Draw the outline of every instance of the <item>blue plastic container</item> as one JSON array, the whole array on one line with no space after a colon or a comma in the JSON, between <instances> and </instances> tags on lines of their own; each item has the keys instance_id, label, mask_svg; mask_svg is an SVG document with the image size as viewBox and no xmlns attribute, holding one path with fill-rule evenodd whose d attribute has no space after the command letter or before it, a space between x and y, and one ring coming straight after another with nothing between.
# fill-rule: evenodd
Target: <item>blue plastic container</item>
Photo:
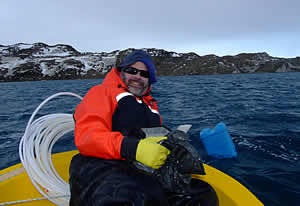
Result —
<instances>
[{"instance_id":1,"label":"blue plastic container","mask_svg":"<svg viewBox=\"0 0 300 206\"><path fill-rule=\"evenodd\" d=\"M212 130L208 128L203 129L200 133L200 138L203 143L208 155L218 159L227 158L232 158L237 157L237 153L231 137L224 123L221 122L216 125L216 127Z\"/></svg>"}]
</instances>

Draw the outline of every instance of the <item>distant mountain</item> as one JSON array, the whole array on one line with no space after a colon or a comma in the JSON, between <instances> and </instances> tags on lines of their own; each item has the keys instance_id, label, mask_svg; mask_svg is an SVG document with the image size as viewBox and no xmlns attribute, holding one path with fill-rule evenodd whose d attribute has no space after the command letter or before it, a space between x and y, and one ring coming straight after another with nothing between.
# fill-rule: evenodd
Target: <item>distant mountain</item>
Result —
<instances>
[{"instance_id":1,"label":"distant mountain","mask_svg":"<svg viewBox=\"0 0 300 206\"><path fill-rule=\"evenodd\" d=\"M107 72L112 68L119 64L122 58L134 49L118 50L110 52L89 53L81 53L69 45L59 44L51 46L43 43L37 43L31 44L20 43L6 46L0 44L0 81L27 81L38 80L61 79L103 78ZM213 74L248 73L283 72L300 72L300 57L294 58L284 58L272 57L265 53L244 53L233 56L226 56L220 57L213 55L200 56L194 53L178 53L152 48L145 48L144 50L151 54L155 63L158 75L190 75Z\"/></svg>"}]
</instances>

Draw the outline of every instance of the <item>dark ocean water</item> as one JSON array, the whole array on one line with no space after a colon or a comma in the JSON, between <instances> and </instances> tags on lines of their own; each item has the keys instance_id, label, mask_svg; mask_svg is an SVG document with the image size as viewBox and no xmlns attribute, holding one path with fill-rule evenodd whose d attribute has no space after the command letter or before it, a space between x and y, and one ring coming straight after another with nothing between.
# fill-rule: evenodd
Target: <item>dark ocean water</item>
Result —
<instances>
[{"instance_id":1,"label":"dark ocean water","mask_svg":"<svg viewBox=\"0 0 300 206\"><path fill-rule=\"evenodd\" d=\"M168 77L160 77L158 83L153 86L153 95L160 103L160 112L163 118L163 123L170 128L175 128L179 125L188 123L194 125L189 133L194 145L200 152L205 162L219 169L237 179L251 191L266 205L274 206L285 205L300 205L300 73L278 73L274 74L250 74ZM82 96L93 86L102 82L102 79L90 80L47 81L33 82L0 83L0 170L19 162L18 149L18 144L24 132L27 122L35 108L47 97L58 92L66 91L76 93ZM214 128L218 122L224 122L227 126L235 144L238 154L238 159L217 160L208 157L199 138L199 132L205 128ZM51 113L72 113L79 102L77 98L65 96L52 100L40 111L39 116ZM54 152L74 149L73 134L68 134L58 141L54 147Z\"/></svg>"}]
</instances>

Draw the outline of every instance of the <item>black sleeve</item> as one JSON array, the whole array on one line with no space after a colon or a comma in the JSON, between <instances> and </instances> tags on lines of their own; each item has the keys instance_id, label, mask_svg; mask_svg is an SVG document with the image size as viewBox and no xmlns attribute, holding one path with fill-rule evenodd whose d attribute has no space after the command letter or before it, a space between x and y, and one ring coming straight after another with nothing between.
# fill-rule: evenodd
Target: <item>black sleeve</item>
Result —
<instances>
[{"instance_id":1,"label":"black sleeve","mask_svg":"<svg viewBox=\"0 0 300 206\"><path fill-rule=\"evenodd\" d=\"M136 154L137 148L139 141L137 138L133 137L131 137L125 136L122 142L121 147L121 153L120 151L122 158L124 158L130 160L135 160L136 158Z\"/></svg>"}]
</instances>

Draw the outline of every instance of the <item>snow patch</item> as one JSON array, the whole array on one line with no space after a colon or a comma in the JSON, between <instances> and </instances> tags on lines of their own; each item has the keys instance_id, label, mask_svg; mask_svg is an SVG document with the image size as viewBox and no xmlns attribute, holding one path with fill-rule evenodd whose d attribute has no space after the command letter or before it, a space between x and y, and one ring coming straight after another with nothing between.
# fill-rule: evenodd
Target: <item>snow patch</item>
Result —
<instances>
[{"instance_id":1,"label":"snow patch","mask_svg":"<svg viewBox=\"0 0 300 206\"><path fill-rule=\"evenodd\" d=\"M174 52L174 53L171 54L172 57L179 57L183 56L179 54Z\"/></svg>"},{"instance_id":2,"label":"snow patch","mask_svg":"<svg viewBox=\"0 0 300 206\"><path fill-rule=\"evenodd\" d=\"M33 54L34 57L41 57L54 56L58 56L62 57L74 55L71 52L67 51L63 51L58 48L55 47L51 48L47 47L49 48L41 48L38 53Z\"/></svg>"},{"instance_id":3,"label":"snow patch","mask_svg":"<svg viewBox=\"0 0 300 206\"><path fill-rule=\"evenodd\" d=\"M33 47L33 45L32 44L28 44L20 43L21 44L17 44L17 46L20 50L24 49L28 49Z\"/></svg>"}]
</instances>

